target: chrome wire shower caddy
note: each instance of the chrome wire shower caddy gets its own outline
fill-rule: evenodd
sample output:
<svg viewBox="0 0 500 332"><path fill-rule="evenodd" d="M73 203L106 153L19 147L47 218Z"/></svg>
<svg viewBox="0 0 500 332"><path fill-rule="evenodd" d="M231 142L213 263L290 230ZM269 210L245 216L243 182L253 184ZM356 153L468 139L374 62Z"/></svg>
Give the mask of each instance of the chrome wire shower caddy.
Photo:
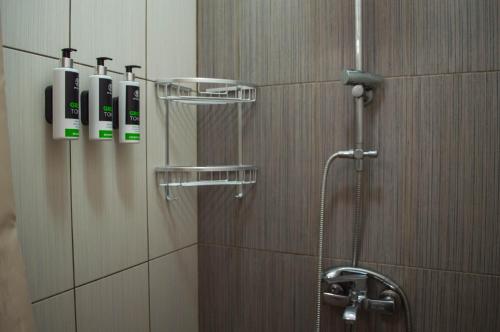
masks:
<svg viewBox="0 0 500 332"><path fill-rule="evenodd" d="M170 201L174 199L170 188L179 187L218 186L235 186L237 190L235 198L242 198L244 194L243 187L247 185L255 184L257 180L257 166L243 164L242 137L243 105L255 102L256 98L256 87L252 84L234 80L207 78L173 78L171 79L159 80L155 81L157 97L165 102L166 110L166 137L165 166L156 167L155 171L158 184L163 190L166 200ZM224 105L233 104L237 105L238 118L237 122L238 130L238 160L236 165L208 166L186 166L170 164L169 137L169 107L171 102L195 105Z"/></svg>

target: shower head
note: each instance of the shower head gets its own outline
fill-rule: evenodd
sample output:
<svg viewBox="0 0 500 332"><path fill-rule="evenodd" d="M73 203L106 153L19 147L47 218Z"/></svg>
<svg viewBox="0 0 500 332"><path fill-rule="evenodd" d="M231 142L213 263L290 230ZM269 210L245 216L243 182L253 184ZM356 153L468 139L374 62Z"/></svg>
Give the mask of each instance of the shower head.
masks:
<svg viewBox="0 0 500 332"><path fill-rule="evenodd" d="M363 85L364 89L371 90L375 88L375 87L383 82L383 77L375 74L370 73L357 70L349 69L344 69L342 75L342 80L344 85L349 85L353 86L358 85Z"/></svg>

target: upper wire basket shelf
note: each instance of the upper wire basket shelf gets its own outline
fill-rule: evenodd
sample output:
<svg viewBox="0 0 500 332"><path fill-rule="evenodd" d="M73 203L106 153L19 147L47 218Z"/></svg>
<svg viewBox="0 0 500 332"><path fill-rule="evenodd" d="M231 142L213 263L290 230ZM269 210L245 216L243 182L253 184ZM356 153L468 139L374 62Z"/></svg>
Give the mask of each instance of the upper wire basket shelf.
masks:
<svg viewBox="0 0 500 332"><path fill-rule="evenodd" d="M206 78L173 78L165 80L156 80L156 91L158 98L164 100L190 104L215 105L241 103L248 103L255 102L256 98L256 87L252 84L235 80Z"/></svg>
<svg viewBox="0 0 500 332"><path fill-rule="evenodd" d="M159 187L182 187L205 186L217 186L246 185L256 183L257 177L257 167L249 165L229 165L225 166L168 166L158 167L155 169L158 179Z"/></svg>

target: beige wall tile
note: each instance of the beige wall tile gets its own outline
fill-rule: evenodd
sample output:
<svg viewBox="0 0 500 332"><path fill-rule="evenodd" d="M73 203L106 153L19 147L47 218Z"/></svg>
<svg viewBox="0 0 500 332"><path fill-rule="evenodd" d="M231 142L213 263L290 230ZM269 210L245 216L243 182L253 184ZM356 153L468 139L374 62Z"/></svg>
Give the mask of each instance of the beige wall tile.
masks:
<svg viewBox="0 0 500 332"><path fill-rule="evenodd" d="M4 49L7 109L12 159L13 181L15 195L19 236L26 265L32 300L34 301L71 288L73 284L71 236L70 161L69 143L65 141L56 141L52 139L52 127L44 120L44 88L52 83L52 68L57 66L58 61L9 49Z"/></svg>
<svg viewBox="0 0 500 332"><path fill-rule="evenodd" d="M148 79L156 79L170 77L192 77L196 76L196 0L148 0L147 7L147 64L148 62L147 75Z"/></svg>
<svg viewBox="0 0 500 332"><path fill-rule="evenodd" d="M173 190L172 192L178 199L168 202L165 199L157 184L154 168L165 164L165 106L163 102L157 99L153 83L148 82L148 132L147 147L148 169L148 208L150 257L155 257L185 246L195 243L197 239L197 189L193 188ZM196 165L197 146L196 137L196 110L188 107L172 104L170 110L170 158L171 164L182 165Z"/></svg>
<svg viewBox="0 0 500 332"><path fill-rule="evenodd" d="M146 93L146 82L141 79L142 141L136 145L119 144L116 139L112 142L89 142L87 127L83 127L80 140L71 142L57 142L51 139L52 128L43 119L44 88L52 82L52 68L57 66L57 60L6 49L5 56L10 136L19 231L33 302L73 287L73 249L75 278L78 301L78 331L145 331L149 329L148 322L149 307L147 289L147 264L114 274L112 274L148 260L148 217L150 221L150 253L153 258L197 242L197 189L176 191L177 201L166 203L156 185L154 167L164 165L165 135L164 110L155 97L153 83L147 83L152 92ZM0 0L0 12L5 45L60 58L60 48L71 46L79 50L72 57L84 64L75 66L80 70L80 91L88 89L88 76L94 72L95 57L109 56L115 59L108 64L111 70L124 72L124 65L137 64L143 66L135 72L143 78L146 74L146 53L149 68L147 77L156 78L171 76L196 76L196 0L170 1L147 0L71 0L24 1ZM171 113L170 133L171 162L182 165L195 165L197 160L196 109L174 106ZM71 331L75 329L73 293L70 291L34 304L35 315L40 331ZM155 264L158 277L164 272L180 281L180 272L197 270L196 248L192 246L164 260L175 265L167 267L162 259ZM197 289L191 288L185 306L163 295L175 290L163 287L160 280L155 312L174 305L197 326ZM114 96L122 75L112 74L114 81ZM149 112L153 115L151 120L146 118L146 98ZM173 320L171 326L183 326L179 320ZM196 287L197 276L187 280ZM192 331L190 324L185 331ZM150 19L146 27L146 16Z"/></svg>
<svg viewBox="0 0 500 332"><path fill-rule="evenodd" d="M144 332L149 330L148 304L148 268L146 263L142 265L129 269L89 284L76 288L76 295L77 321L77 328L79 332Z"/></svg>
<svg viewBox="0 0 500 332"><path fill-rule="evenodd" d="M150 262L150 290L151 312L151 332L167 331L184 332L194 332L198 331L198 291L197 246L195 245L167 255L154 260Z"/></svg>
<svg viewBox="0 0 500 332"><path fill-rule="evenodd" d="M73 0L71 8L72 16L71 40L72 46L79 50L74 56L77 60L86 64L95 65L95 58L101 56L113 57L113 61L109 62L109 68L121 72L125 72L124 65L139 65L143 67L134 71L140 76L145 77L145 36L146 0Z"/></svg>
<svg viewBox="0 0 500 332"><path fill-rule="evenodd" d="M42 1L14 0L2 0L0 3L0 12L2 27L3 41L4 45L52 56L60 56L60 49L69 46L69 11L70 1L66 0L46 0Z"/></svg>
<svg viewBox="0 0 500 332"><path fill-rule="evenodd" d="M72 183L75 265L75 278L78 285L145 261L147 257L146 168L146 143L144 139L138 144L119 144L117 139L118 131L114 131L114 140L103 142L89 141L88 136L88 127L84 126L80 140L72 143ZM88 75L93 74L93 69L81 66L77 66L81 71L81 91L88 89ZM113 83L114 97L118 94L118 83L123 75L113 74L114 84ZM145 83L141 79L141 109L145 111ZM141 137L145 137L145 112L141 112Z"/></svg>
<svg viewBox="0 0 500 332"><path fill-rule="evenodd" d="M68 332L75 331L74 292L72 290L37 303L33 305L33 310L36 326L38 332Z"/></svg>

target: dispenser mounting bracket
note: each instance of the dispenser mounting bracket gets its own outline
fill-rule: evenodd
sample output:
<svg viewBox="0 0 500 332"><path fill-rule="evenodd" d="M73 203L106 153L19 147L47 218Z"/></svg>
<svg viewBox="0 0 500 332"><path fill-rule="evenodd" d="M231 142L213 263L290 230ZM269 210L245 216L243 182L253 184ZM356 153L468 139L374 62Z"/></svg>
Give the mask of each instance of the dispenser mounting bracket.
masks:
<svg viewBox="0 0 500 332"><path fill-rule="evenodd" d="M46 87L45 92L45 119L48 124L52 124L53 120L53 106L52 93L53 89L52 85Z"/></svg>
<svg viewBox="0 0 500 332"><path fill-rule="evenodd" d="M81 104L80 112L81 118L81 123L84 125L88 125L89 121L89 97L88 90L86 90L81 92L80 100Z"/></svg>

